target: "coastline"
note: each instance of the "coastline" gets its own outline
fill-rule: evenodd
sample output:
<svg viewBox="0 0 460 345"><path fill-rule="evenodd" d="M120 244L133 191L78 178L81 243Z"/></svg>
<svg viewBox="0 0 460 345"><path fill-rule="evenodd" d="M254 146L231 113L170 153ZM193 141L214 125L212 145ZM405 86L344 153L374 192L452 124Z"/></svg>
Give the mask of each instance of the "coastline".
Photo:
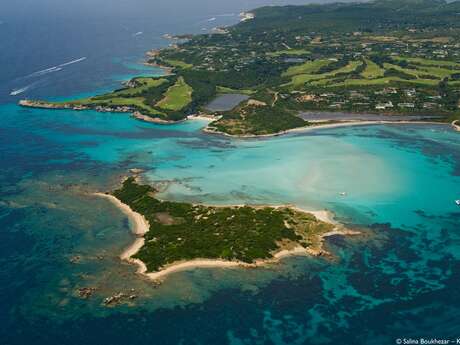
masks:
<svg viewBox="0 0 460 345"><path fill-rule="evenodd" d="M132 117L138 120L146 122L158 124L162 125L166 125L177 124L186 121L187 119L176 121L165 120L158 118L151 117L143 114L137 111L136 111L132 113Z"/></svg>
<svg viewBox="0 0 460 345"><path fill-rule="evenodd" d="M410 124L421 125L425 124L438 125L447 125L447 123L430 121L396 121L387 120L383 121L345 121L334 123L316 124L303 126L269 134L253 135L255 134L240 135L236 135L230 134L216 130L212 129L212 126L207 126L203 128L203 132L210 134L219 135L232 138L244 139L265 138L275 137L298 132L305 132L314 130L335 128L353 126L381 125L386 124ZM451 124L454 126L458 126L460 132L460 126Z"/></svg>
<svg viewBox="0 0 460 345"><path fill-rule="evenodd" d="M134 111L125 107L100 107L93 110L101 112L130 113L133 118L140 121L162 125L171 125L186 122L184 121L202 120L211 121L201 130L205 133L213 135L218 135L231 138L244 139L267 138L275 137L293 133L300 133L315 130L354 126L384 125L385 124L406 124L421 125L425 124L438 125L448 125L448 123L442 122L418 120L413 121L407 120L380 120L376 121L368 120L364 121L356 120L335 122L331 123L311 122L307 125L269 134L231 134L219 131L212 126L213 122L219 120L220 116L200 114L189 115L183 119L174 121L151 117L143 114L138 111ZM19 106L34 108L41 108L55 110L73 110L80 111L93 109L86 106L80 105L70 105L66 104L62 105L24 99L19 101ZM456 131L460 131L459 119L451 122L451 127Z"/></svg>
<svg viewBox="0 0 460 345"><path fill-rule="evenodd" d="M112 195L98 192L91 194L97 197L105 198L122 211L130 220L132 232L136 235L136 240L119 255L120 259L129 263L137 266L136 273L141 275L151 280L156 281L163 279L169 274L190 269L201 268L254 268L279 262L282 258L293 256L316 256L331 255L323 249L324 240L329 236L342 235L357 235L361 233L346 229L334 220L331 212L326 210L316 211L308 211L292 205L230 205L234 207L248 206L257 208L266 207L271 207L275 209L288 207L299 212L308 213L314 215L318 220L335 225L334 229L326 233L319 235L320 245L316 248L304 248L297 244L294 248L286 249L282 249L272 255L274 256L269 259L260 259L253 263L248 263L236 260L230 261L219 259L210 259L200 258L175 262L164 266L160 271L154 272L149 272L146 264L142 261L133 257L141 249L145 242L144 236L150 229L150 225L144 216L134 211L128 206ZM216 207L230 207L223 205L216 205Z"/></svg>
<svg viewBox="0 0 460 345"><path fill-rule="evenodd" d="M124 250L120 255L120 259L127 262L131 264L137 265L138 269L137 269L136 273L143 274L147 271L147 267L141 260L132 258L137 252L141 249L145 242L144 235L150 230L150 225L148 221L140 214L134 211L127 205L123 203L118 199L110 194L100 193L93 193L94 196L106 199L114 205L123 213L127 216L130 221L130 227L133 233L136 237L135 241Z"/></svg>
<svg viewBox="0 0 460 345"><path fill-rule="evenodd" d="M145 218L145 217L138 213L134 211L127 205L121 202L119 199L112 195L103 193L93 193L92 195L103 198L107 199L121 210L131 221L133 225L132 228L133 233L138 236L142 236L146 234L149 230L150 226L149 222Z"/></svg>

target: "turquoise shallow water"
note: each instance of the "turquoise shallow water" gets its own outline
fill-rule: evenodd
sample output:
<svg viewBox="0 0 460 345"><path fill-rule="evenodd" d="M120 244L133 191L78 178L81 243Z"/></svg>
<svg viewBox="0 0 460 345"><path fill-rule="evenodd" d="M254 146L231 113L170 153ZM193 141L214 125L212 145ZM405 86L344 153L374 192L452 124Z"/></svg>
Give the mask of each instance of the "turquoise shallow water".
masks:
<svg viewBox="0 0 460 345"><path fill-rule="evenodd" d="M440 214L458 209L454 202L458 193L458 177L454 177L458 140L457 135L445 126L425 126L413 127L396 125L343 128L317 131L266 140L251 140L223 141L219 147L200 147L204 144L196 139L185 140L176 145L168 145L165 153L152 153L156 159L155 170L149 174L151 179L178 180L163 195L169 198L196 198L200 200L233 203L249 202L264 203L293 203L308 208L328 208L341 214L343 208L354 208L367 218L366 223L394 221L394 212L398 212L399 219L394 225L399 226L406 221L410 224L416 221L412 215L413 211L420 209ZM450 157L440 157L436 151L449 146L453 151ZM199 147L191 153L181 151L188 147ZM362 218L352 220L362 222Z"/></svg>
<svg viewBox="0 0 460 345"><path fill-rule="evenodd" d="M139 122L124 114L23 109L11 104L0 106L2 119L1 194L1 274L3 283L0 298L6 312L2 320L2 335L10 334L12 344L21 344L37 337L38 343L59 344L136 343L146 341L161 344L193 343L276 344L330 343L346 338L349 344L386 344L401 336L455 336L456 327L450 322L460 315L455 303L459 278L459 210L453 201L460 196L460 137L446 125L394 125L339 128L300 132L276 138L243 140L207 135L201 132L205 120L165 126ZM144 177L161 189L163 198L216 204L249 203L269 204L292 203L308 209L329 209L342 221L363 228L363 237L330 238L327 244L336 257L333 261L311 258L289 258L278 265L256 270L230 270L204 269L174 274L158 289L134 274L134 268L119 261L118 254L132 241L127 220L111 204L88 195L93 191L112 189L130 168L145 168ZM140 296L136 301L116 308L105 308L102 299L114 293L132 289ZM77 288L86 286L97 287L95 295L86 301L77 297Z"/></svg>
<svg viewBox="0 0 460 345"><path fill-rule="evenodd" d="M460 136L447 126L418 125L350 127L305 132L270 139L241 140L205 135L200 130L206 122L196 121L164 127L140 122L122 114L22 109L13 104L18 97L75 98L113 90L121 81L138 74L156 74L160 71L139 64L147 50L169 44L161 37L165 33L205 32L214 26L235 23L241 10L268 3L262 0L224 2L203 0L186 3L182 0L132 2L97 0L62 3L46 0L25 5L11 2L2 4L0 38L5 47L0 57L0 287L0 345L201 344L393 344L397 338L420 336L456 339L459 335L460 233L460 210L453 201L460 198ZM135 268L120 261L119 255L133 240L127 218L108 202L91 196L92 191L110 191L131 168L144 168L144 178L161 188L163 198L217 204L244 203L274 204L293 203L308 209L330 209L341 220L362 230L362 237L331 237L326 244L335 256L333 260L300 257L287 259L278 264L255 270L200 269L173 274L158 289L134 273ZM111 309L103 306L103 298L119 292L138 294L138 299ZM65 67L62 71L36 76L35 72L82 57L88 59ZM96 287L91 299L78 298L79 287ZM9 95L11 90L31 86L16 98Z"/></svg>

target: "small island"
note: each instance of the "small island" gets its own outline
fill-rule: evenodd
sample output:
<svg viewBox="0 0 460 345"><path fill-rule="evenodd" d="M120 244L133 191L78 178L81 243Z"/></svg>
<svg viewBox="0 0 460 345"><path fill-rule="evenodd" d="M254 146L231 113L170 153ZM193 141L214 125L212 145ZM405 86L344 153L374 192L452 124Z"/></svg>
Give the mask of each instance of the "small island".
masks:
<svg viewBox="0 0 460 345"><path fill-rule="evenodd" d="M244 15L241 22L235 26L215 29L210 34L169 37L175 41L168 48L148 52L146 64L164 67L165 75L160 77L139 77L131 80L122 88L106 94L83 99L60 102L21 100L21 106L79 110L94 109L98 111L131 113L140 120L166 124L182 121L194 116L207 116L212 121L205 130L209 132L243 137L281 134L299 128L364 121L377 123L434 121L448 124L459 119L460 77L460 22L458 18L460 1L449 2L442 0L378 0L373 2L296 6L278 6L262 7ZM209 106L216 98L230 95L240 96L240 101L225 108L216 110ZM317 112L342 114L317 119Z"/></svg>
<svg viewBox="0 0 460 345"><path fill-rule="evenodd" d="M123 182L122 187L111 194L98 194L110 199L133 219L135 232L138 236L137 241L123 253L121 258L139 266L138 272L144 274L153 279L157 279L178 270L196 267L253 267L275 261L286 255L324 255L328 253L323 249L323 237L330 235L352 233L341 228L337 224L320 220L313 214L288 206L271 207L267 206L209 206L159 200L156 196L156 190L151 186L137 183L134 177L129 177Z"/></svg>

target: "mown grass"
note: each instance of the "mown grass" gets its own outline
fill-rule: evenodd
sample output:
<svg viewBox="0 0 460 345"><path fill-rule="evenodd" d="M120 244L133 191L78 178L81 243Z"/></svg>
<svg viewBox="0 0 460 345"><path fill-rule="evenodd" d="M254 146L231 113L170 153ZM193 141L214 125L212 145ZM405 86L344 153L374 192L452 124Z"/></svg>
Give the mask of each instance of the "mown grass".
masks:
<svg viewBox="0 0 460 345"><path fill-rule="evenodd" d="M192 94L193 90L185 81L183 77L179 77L174 85L169 88L165 94L163 99L156 104L159 108L172 111L178 111L186 107L192 100Z"/></svg>
<svg viewBox="0 0 460 345"><path fill-rule="evenodd" d="M119 96L131 96L143 93L144 92L151 88L155 88L160 86L165 83L167 83L167 80L163 78L157 79L155 78L143 77L141 78L137 78L136 77L135 82L138 86L131 88L124 89L117 91L113 92L114 95Z"/></svg>
<svg viewBox="0 0 460 345"><path fill-rule="evenodd" d="M266 53L266 55L271 57L290 56L302 56L311 54L311 52L307 50L303 49L285 49L287 50L283 50L272 52L271 52Z"/></svg>
<svg viewBox="0 0 460 345"><path fill-rule="evenodd" d="M324 86L335 88L353 86L386 86L394 84L405 84L410 85L429 86L433 86L437 85L439 81L430 79L404 79L396 77L383 77L385 78L369 79L347 79L343 81L335 83L331 83Z"/></svg>
<svg viewBox="0 0 460 345"><path fill-rule="evenodd" d="M335 88L353 86L373 86L406 83L404 84L432 87L437 85L442 79L451 77L454 74L459 73L460 65L454 62L441 61L418 58L395 58L396 61L407 61L408 65L403 67L395 63L384 63L383 68L368 58L364 58L363 61L351 61L345 66L329 72L323 73L316 73L322 68L330 63L330 60L317 60L289 68L283 75L292 77L290 83L282 85L291 89L307 84L320 87L333 87ZM358 75L363 78L357 78L357 74L347 79L347 74L351 74L361 67L364 62L365 66L363 71ZM398 75L386 74L392 71Z"/></svg>
<svg viewBox="0 0 460 345"><path fill-rule="evenodd" d="M330 79L332 79L338 75L348 74L353 72L364 63L361 61L351 61L345 66L337 69L330 72L319 74L301 74L293 76L291 82L285 86L297 87L305 84L306 83L312 83L312 85L324 85L330 82Z"/></svg>
<svg viewBox="0 0 460 345"><path fill-rule="evenodd" d="M401 61L407 61L408 63L420 65L425 66L435 66L450 67L456 69L460 69L460 63L454 62L452 61L436 60L420 58L413 58L401 56L399 57L393 57L394 60Z"/></svg>
<svg viewBox="0 0 460 345"><path fill-rule="evenodd" d="M388 70L393 69L412 76L418 79L437 79L439 83L439 81L447 77L448 79L452 74L459 73L460 71L452 70L440 67L430 66L421 66L411 65L405 68L398 65L390 64L385 62L384 67Z"/></svg>
<svg viewBox="0 0 460 345"><path fill-rule="evenodd" d="M297 75L302 74L309 74L317 72L322 68L334 62L328 59L319 59L321 60L316 60L307 62L300 65L290 67L284 74L283 72L283 76L288 77Z"/></svg>
<svg viewBox="0 0 460 345"><path fill-rule="evenodd" d="M217 86L216 89L217 93L222 94L238 94L251 95L255 93L257 92L253 90L243 89L234 89L226 87L221 86Z"/></svg>
<svg viewBox="0 0 460 345"><path fill-rule="evenodd" d="M371 60L366 58L367 59L364 59L366 66L364 70L361 74L361 76L367 79L372 79L379 78L384 76L385 70Z"/></svg>
<svg viewBox="0 0 460 345"><path fill-rule="evenodd" d="M162 78L158 79L158 78L143 77L141 78L134 78L131 82L137 85L134 87L129 87L114 91L107 94L99 95L91 97L80 99L68 101L58 102L54 102L54 104L74 104L78 105L103 103L110 101L121 104L135 98L134 103L138 103L140 99L145 99L139 95L141 95L150 89L158 87L167 82L167 80ZM127 98L124 102L123 98Z"/></svg>
<svg viewBox="0 0 460 345"><path fill-rule="evenodd" d="M177 67L183 69L188 69L193 67L193 65L179 60L168 59L163 61L168 65L173 67Z"/></svg>
<svg viewBox="0 0 460 345"><path fill-rule="evenodd" d="M64 105L67 104L76 106L81 105L91 107L95 107L99 106L104 107L128 107L133 110L137 110L149 115L164 115L162 112L152 106L148 101L146 97L150 90L157 88L169 81L163 78L140 77L132 80L131 83L135 85L134 87L127 87L107 94L76 100L61 102L56 102L52 104Z"/></svg>

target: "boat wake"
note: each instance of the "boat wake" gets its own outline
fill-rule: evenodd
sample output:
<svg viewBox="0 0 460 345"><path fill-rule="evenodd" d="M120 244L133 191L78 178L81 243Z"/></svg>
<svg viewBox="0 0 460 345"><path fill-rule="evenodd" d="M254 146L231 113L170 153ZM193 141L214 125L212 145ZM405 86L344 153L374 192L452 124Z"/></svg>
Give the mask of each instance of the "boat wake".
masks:
<svg viewBox="0 0 460 345"><path fill-rule="evenodd" d="M202 20L196 23L199 24L204 24L213 22L217 20L217 15L216 17L212 17L207 19Z"/></svg>
<svg viewBox="0 0 460 345"><path fill-rule="evenodd" d="M12 90L10 93L11 96L15 96L21 94L25 92L34 86L37 83L33 83L33 84L28 85L24 87Z"/></svg>
<svg viewBox="0 0 460 345"><path fill-rule="evenodd" d="M225 13L227 14L221 14L215 16L217 17L232 17L237 15L234 13Z"/></svg>
<svg viewBox="0 0 460 345"><path fill-rule="evenodd" d="M63 69L62 68L57 66L56 66L35 72L25 77L25 78L32 77L36 77L51 73L57 72Z"/></svg>
<svg viewBox="0 0 460 345"><path fill-rule="evenodd" d="M77 63L81 62L87 59L87 57L81 57L83 58L79 58L66 63L62 64L56 67L63 67Z"/></svg>
<svg viewBox="0 0 460 345"><path fill-rule="evenodd" d="M82 57L56 66L51 67L38 71L32 73L24 77L25 78L36 77L45 75L51 73L60 72L63 68L63 67L78 63L83 61L87 59L86 57Z"/></svg>
<svg viewBox="0 0 460 345"><path fill-rule="evenodd" d="M31 78L35 78L43 76L49 74L58 72L64 69L64 67L78 63L83 61L87 59L85 56L80 58L76 59L58 65L34 72L26 76L22 77L16 79L15 82L23 81ZM15 96L23 93L29 90L41 81L37 81L35 82L23 87L13 89L10 93L10 96Z"/></svg>

